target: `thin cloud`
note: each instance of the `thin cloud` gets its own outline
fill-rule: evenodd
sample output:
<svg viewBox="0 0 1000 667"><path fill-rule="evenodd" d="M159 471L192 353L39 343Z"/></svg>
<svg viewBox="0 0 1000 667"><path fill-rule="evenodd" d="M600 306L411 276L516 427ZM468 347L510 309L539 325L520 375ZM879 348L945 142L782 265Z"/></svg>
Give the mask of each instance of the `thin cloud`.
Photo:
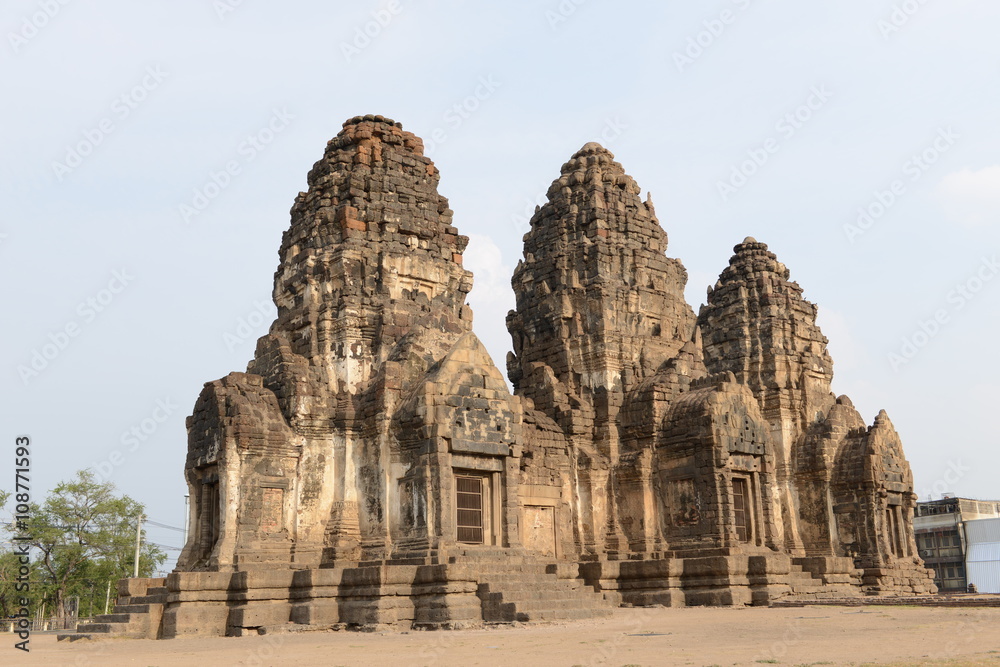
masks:
<svg viewBox="0 0 1000 667"><path fill-rule="evenodd" d="M976 171L967 167L959 171L951 173L944 177L935 190L935 195L950 221L966 227L975 228L996 223L1000 209L1000 163Z"/></svg>

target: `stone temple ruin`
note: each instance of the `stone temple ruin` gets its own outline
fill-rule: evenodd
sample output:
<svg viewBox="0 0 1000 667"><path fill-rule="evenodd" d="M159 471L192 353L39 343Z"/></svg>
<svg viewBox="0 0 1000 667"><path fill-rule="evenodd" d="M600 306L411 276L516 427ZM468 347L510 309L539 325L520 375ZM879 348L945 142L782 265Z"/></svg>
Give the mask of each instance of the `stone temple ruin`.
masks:
<svg viewBox="0 0 1000 667"><path fill-rule="evenodd" d="M380 115L349 120L308 175L309 190L296 197L273 285L278 316L245 371L206 384L188 421L186 477L192 499L189 540L161 595L162 613L155 635L238 634L278 625L457 627L484 623L605 616L616 605L762 605L784 597L933 593L932 578L917 556L913 533L914 483L897 434L884 411L868 427L847 397L831 394L832 363L812 305L766 245L749 237L739 244L697 316L682 296L688 276L680 261L666 256L667 236L637 184L601 145L589 143L567 161L534 216L512 281L517 303L506 319L514 349L505 362L513 393L472 329L472 312L465 302L474 280L461 258L468 239L459 234L420 139Z"/></svg>

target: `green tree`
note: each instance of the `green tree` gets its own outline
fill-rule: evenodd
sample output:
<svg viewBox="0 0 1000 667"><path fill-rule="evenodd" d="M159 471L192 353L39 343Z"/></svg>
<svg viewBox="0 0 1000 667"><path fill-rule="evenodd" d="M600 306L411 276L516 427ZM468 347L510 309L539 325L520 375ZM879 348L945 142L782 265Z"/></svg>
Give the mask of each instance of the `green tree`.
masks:
<svg viewBox="0 0 1000 667"><path fill-rule="evenodd" d="M34 590L24 591L23 586L18 591L18 579L20 575L20 556L14 552L13 544L0 546L0 618L6 618L18 612L20 608L19 599L27 597L33 610L42 597L42 592ZM0 510L3 510L11 494L0 489ZM37 563L30 563L28 581L37 580Z"/></svg>
<svg viewBox="0 0 1000 667"><path fill-rule="evenodd" d="M41 505L32 504L27 529L36 558L39 590L51 600L57 617L65 617L67 601L74 596L80 596L80 612L102 611L107 583L132 575L136 526L145 506L127 496L118 496L112 483L98 481L90 470L80 470L72 480L58 485ZM144 541L139 560L139 576L150 576L167 557L160 549Z"/></svg>
<svg viewBox="0 0 1000 667"><path fill-rule="evenodd" d="M18 612L21 607L20 602L21 598L27 598L29 609L34 610L39 608L46 597L46 591L40 583L42 579L37 561L31 562L29 566L28 583L30 584L26 592L23 586L24 581L20 576L20 556L10 549L3 549L0 553L0 618L7 618Z"/></svg>

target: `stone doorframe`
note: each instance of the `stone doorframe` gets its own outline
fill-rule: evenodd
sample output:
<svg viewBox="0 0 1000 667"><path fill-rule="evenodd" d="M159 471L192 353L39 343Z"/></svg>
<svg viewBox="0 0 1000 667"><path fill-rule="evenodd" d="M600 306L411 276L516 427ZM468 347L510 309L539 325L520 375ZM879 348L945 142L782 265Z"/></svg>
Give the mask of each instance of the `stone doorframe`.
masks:
<svg viewBox="0 0 1000 667"><path fill-rule="evenodd" d="M455 481L452 501L455 532L453 539L460 543L472 546L503 546L503 541L501 531L501 509L502 481L500 472L461 468L452 468ZM482 517L483 539L482 543L472 542L462 542L458 537L459 486L458 482L459 478L473 478L481 480L482 486Z"/></svg>

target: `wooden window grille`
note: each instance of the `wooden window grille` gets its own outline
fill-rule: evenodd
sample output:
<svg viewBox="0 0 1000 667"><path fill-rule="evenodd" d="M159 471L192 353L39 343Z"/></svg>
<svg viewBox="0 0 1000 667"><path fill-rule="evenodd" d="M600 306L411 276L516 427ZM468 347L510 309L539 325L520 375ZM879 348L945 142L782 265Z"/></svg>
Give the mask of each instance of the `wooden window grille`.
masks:
<svg viewBox="0 0 1000 667"><path fill-rule="evenodd" d="M459 542L474 544L484 544L484 479L480 477L464 476L456 476L457 497L456 501L457 513L457 538Z"/></svg>
<svg viewBox="0 0 1000 667"><path fill-rule="evenodd" d="M735 527L738 539L742 542L750 542L752 535L750 509L751 505L748 485L746 479L736 478L732 480L733 494Z"/></svg>

